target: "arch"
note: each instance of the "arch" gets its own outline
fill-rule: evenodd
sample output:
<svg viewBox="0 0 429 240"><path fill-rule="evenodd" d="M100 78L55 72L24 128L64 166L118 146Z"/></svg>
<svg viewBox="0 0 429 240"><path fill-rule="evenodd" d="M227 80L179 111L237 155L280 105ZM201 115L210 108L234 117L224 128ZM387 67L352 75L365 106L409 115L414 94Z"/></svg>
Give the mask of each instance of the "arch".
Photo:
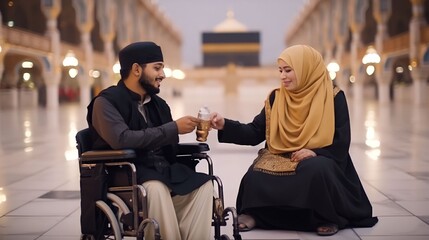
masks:
<svg viewBox="0 0 429 240"><path fill-rule="evenodd" d="M5 54L3 63L4 65L4 70L2 79L0 84L1 88L15 88L19 87L18 85L19 79L17 75L19 72L21 67L20 64L24 61L31 61L33 64L33 70L37 77L35 82L36 86L44 84L43 75L43 68L42 63L37 56L27 55L17 51L10 50Z"/></svg>
<svg viewBox="0 0 429 240"><path fill-rule="evenodd" d="M25 54L19 51L9 50L4 57L4 69L3 76L0 81L0 88L13 90L18 92L17 98L16 102L20 105L25 107L38 105L45 106L46 104L46 90L43 73L44 69L44 64L41 57L33 55ZM22 66L22 63L27 61L31 62L32 66L26 68Z"/></svg>

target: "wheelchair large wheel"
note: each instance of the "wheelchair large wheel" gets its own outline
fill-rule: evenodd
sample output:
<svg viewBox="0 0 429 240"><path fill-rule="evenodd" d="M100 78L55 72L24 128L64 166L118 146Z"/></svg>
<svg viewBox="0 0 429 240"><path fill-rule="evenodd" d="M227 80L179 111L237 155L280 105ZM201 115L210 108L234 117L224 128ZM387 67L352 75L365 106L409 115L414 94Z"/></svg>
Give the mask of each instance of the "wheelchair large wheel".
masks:
<svg viewBox="0 0 429 240"><path fill-rule="evenodd" d="M97 207L100 211L100 217L102 218L103 224L103 233L99 235L104 236L104 237L100 239L105 239L118 240L122 239L121 231L118 222L115 215L109 206L103 201L100 200L95 203Z"/></svg>

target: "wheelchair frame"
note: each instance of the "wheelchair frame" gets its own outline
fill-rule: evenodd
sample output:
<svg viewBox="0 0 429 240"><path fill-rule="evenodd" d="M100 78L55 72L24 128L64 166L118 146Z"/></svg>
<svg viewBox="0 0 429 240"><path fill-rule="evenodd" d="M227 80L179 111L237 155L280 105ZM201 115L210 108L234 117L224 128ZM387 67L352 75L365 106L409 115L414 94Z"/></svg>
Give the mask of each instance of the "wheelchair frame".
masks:
<svg viewBox="0 0 429 240"><path fill-rule="evenodd" d="M79 165L81 176L81 222L82 240L105 239L123 239L123 237L134 237L139 240L144 240L144 229L150 225L154 231L154 239L158 240L161 239L158 222L154 219L148 218L147 213L147 195L146 191L142 185L137 183L137 179L136 168L132 161L136 156L135 151L130 149L116 150L91 150L92 143L90 142L89 129L87 128L79 131L76 135L77 146L79 158ZM218 186L218 198L214 197L213 208L212 226L214 226L214 240L226 240L231 239L226 235L221 233L221 227L226 225L230 213L232 217L233 234L234 240L241 240L238 227L237 213L235 207L230 207L224 208L223 189L223 185L221 179L213 174L213 163L210 157L206 152L210 150L208 145L204 143L192 143L184 144L180 143L178 149L177 158L189 157L191 161L197 161L206 160L208 167L208 175L212 176L212 181ZM131 184L120 186L112 186L108 185L103 194L95 197L86 195L92 195L91 189L85 189L86 172L90 172L91 177L96 178L100 175L106 174L101 184L108 180L109 171L113 169L124 169L128 169L127 171L131 177ZM86 229L83 227L85 221L96 222L101 218L102 226L101 232L102 236L97 235L94 231ZM87 206L90 206L89 212L82 206ZM123 193L130 195L128 198L124 198Z"/></svg>

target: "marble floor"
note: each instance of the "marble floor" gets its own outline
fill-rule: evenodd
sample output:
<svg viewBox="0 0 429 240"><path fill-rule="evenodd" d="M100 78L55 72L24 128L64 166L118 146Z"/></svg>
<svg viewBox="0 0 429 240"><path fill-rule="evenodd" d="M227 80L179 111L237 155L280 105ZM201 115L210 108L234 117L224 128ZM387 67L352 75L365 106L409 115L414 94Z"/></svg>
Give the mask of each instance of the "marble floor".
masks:
<svg viewBox="0 0 429 240"><path fill-rule="evenodd" d="M57 240L80 239L80 221L79 178L75 135L78 130L86 127L85 117L86 108L78 104L61 104L58 110L41 108L31 109L0 110L0 240ZM372 228L346 229L331 237L319 237L314 233L290 231L273 231L255 230L241 234L244 239L345 239L384 240L429 240L429 127L429 105L417 107L409 103L392 103L382 106L370 99L363 103L355 103L351 97L349 103L352 126L352 142L350 151L356 168L373 205L374 215L379 216L379 223ZM254 158L259 147L249 147L219 144L216 139L216 131L211 131L208 141L211 148L210 155L214 162L215 172L222 180L224 185L225 205L234 206L239 181ZM232 97L226 98L203 96L199 97L174 98L167 99L173 111L173 117L177 118L185 114L195 115L201 105L207 105L211 110L220 112L225 116L245 122L249 121L262 109L264 96L247 98ZM181 142L195 142L195 133L181 136ZM232 237L231 227L227 226L222 231Z"/></svg>

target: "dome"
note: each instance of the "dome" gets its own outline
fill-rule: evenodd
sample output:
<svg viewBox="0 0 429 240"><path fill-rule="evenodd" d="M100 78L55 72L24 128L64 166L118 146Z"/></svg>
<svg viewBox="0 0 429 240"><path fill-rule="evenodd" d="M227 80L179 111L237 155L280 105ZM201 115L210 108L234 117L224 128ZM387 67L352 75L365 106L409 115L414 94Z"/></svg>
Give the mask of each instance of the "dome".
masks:
<svg viewBox="0 0 429 240"><path fill-rule="evenodd" d="M238 21L234 18L234 12L231 10L230 9L227 13L227 18L216 26L215 25L214 32L245 32L247 31L247 27Z"/></svg>

